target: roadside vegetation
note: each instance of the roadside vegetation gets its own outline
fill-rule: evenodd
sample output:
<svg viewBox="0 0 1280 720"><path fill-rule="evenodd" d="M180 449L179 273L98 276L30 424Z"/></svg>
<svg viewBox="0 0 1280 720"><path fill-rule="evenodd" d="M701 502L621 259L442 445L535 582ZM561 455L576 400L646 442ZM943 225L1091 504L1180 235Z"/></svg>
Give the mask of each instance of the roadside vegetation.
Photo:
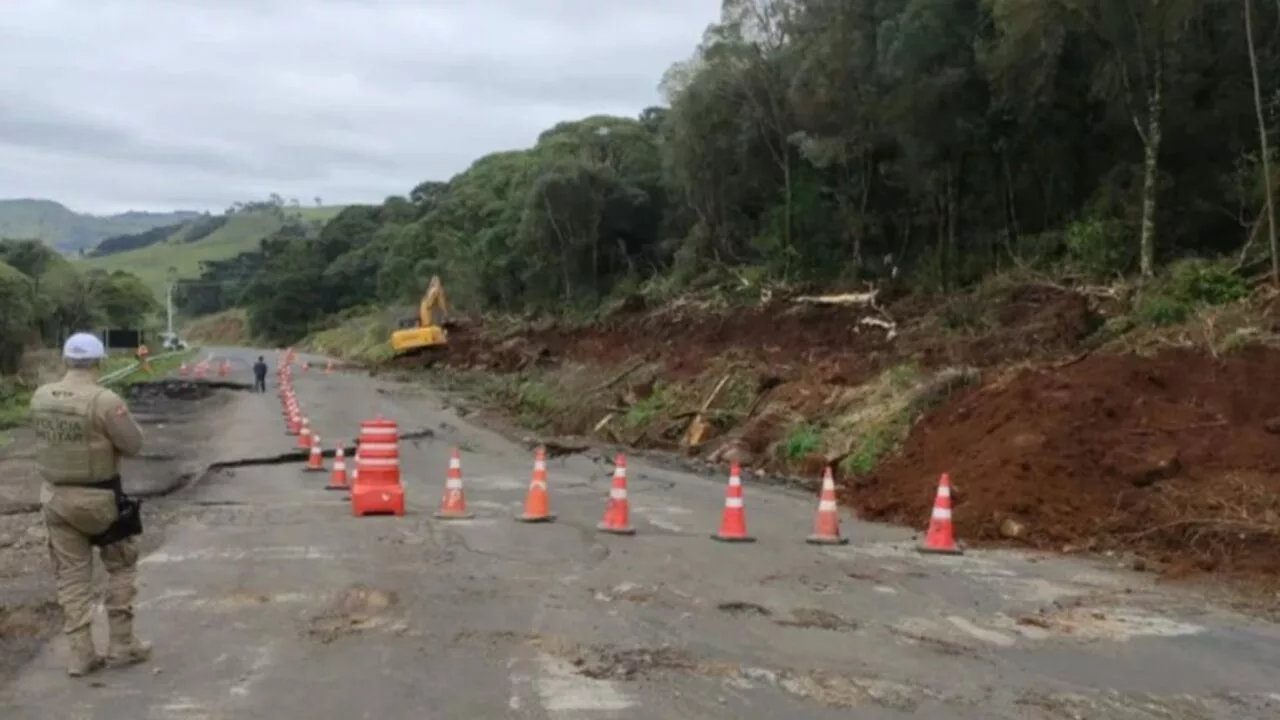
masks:
<svg viewBox="0 0 1280 720"><path fill-rule="evenodd" d="M13 375L0 375L0 431L24 425L28 418L28 409L32 393L38 385L56 379L64 369L58 352L51 350L29 352L24 356L21 369ZM104 364L104 375L120 371L129 366L135 366L133 371L112 379L111 386L120 388L166 375L177 369L183 362L190 362L198 351L195 347L185 351L156 354L150 362L151 372L146 372L137 364L135 354L126 352L112 353Z"/></svg>
<svg viewBox="0 0 1280 720"><path fill-rule="evenodd" d="M123 271L83 270L42 243L34 240L0 240L0 357L0 427L10 427L24 421L30 393L38 383L47 380L58 367L57 352L46 348L57 348L70 332L103 327L134 328L147 325L160 309L158 302L137 276ZM113 368L132 360L127 354L110 358L107 364Z"/></svg>
<svg viewBox="0 0 1280 720"><path fill-rule="evenodd" d="M177 370L183 363L191 363L199 352L199 347L191 347L186 350L169 353L163 353L153 356L149 363L150 373L138 365L130 372L114 379L111 384L116 387L127 387L142 382L147 382L170 374ZM127 364L133 364L132 360Z"/></svg>

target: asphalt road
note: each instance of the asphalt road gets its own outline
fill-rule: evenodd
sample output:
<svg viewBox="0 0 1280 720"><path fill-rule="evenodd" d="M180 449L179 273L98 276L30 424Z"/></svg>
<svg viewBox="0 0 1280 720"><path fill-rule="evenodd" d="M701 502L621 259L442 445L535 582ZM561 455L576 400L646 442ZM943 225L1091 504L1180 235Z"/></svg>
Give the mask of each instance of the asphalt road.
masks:
<svg viewBox="0 0 1280 720"><path fill-rule="evenodd" d="M0 716L7 720L213 718L413 719L478 718L679 720L875 718L1070 718L1179 719L1280 717L1274 668L1280 667L1280 634L1274 626L1210 607L1187 591L1153 586L1146 577L1079 561L1006 552L970 552L959 558L914 553L911 531L845 520L848 547L807 546L816 499L745 480L748 525L757 544L719 544L708 538L719 523L725 477L699 477L634 460L628 464L635 537L598 534L612 467L595 452L549 462L554 524L516 523L533 464L530 450L467 422L428 390L313 369L296 377L300 401L326 445L356 436L359 422L382 413L408 431L430 429L435 437L401 443L409 510L405 518L354 518L342 494L322 489L328 476L303 473L300 464L251 466L209 475L191 493L190 513L167 531L163 545L143 559L139 627L157 646L153 664L73 681L64 676L60 642L48 647L0 696ZM211 437L201 457L232 459L272 455L292 449L273 389L266 397L238 392L221 433ZM474 520L435 521L451 448L462 450L463 478ZM235 358L235 379L245 380L254 350L213 349L211 355Z"/></svg>

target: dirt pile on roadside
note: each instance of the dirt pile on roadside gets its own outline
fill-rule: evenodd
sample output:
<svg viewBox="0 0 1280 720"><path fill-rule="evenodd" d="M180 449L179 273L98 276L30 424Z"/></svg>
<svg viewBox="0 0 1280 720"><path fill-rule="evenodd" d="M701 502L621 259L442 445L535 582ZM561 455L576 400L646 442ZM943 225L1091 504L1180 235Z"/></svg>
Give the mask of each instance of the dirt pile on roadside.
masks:
<svg viewBox="0 0 1280 720"><path fill-rule="evenodd" d="M620 312L591 327L549 324L504 331L477 323L452 338L440 364L498 374L544 368L526 382L551 397L575 397L593 411L567 430L559 404L549 427L649 447L694 407L724 378L733 377L732 392L722 393L714 446L733 441L748 448L759 469L817 477L818 466L843 449L838 440L853 438L859 450L875 444L866 423L848 424L852 399L878 377L921 377L945 368L981 368L982 383L956 392L915 424L899 452L889 452L872 473L842 478L842 501L865 518L922 527L928 519L939 473L950 472L957 487L956 521L959 538L970 543L1015 543L1053 551L1133 551L1164 573L1215 571L1249 577L1280 576L1280 397L1270 390L1280 382L1280 351L1252 347L1214 356L1177 348L1155 356L1079 355L1103 323L1095 301L1062 288L1024 283L946 300L906 296L883 308L800 303L794 298L729 311L692 302ZM642 359L655 367L667 401L659 408L628 382L611 384L607 380ZM611 414L628 421L617 439L600 430ZM864 322L869 316L893 322L895 332ZM523 377L513 403L526 401ZM773 381L767 392L755 389L766 376ZM590 404L583 396L606 386ZM540 408L515 407L522 417Z"/></svg>
<svg viewBox="0 0 1280 720"><path fill-rule="evenodd" d="M1168 351L1156 357L1093 356L1061 369L1025 370L972 390L920 421L899 454L868 477L845 479L841 498L866 518L920 526L927 521L939 472L949 472L958 489L954 518L960 538L972 542L1016 540L1042 549L1131 550L1179 569L1280 573L1280 434L1280 396L1271 390L1280 382L1280 351L1253 347L1217 358L1193 351Z"/></svg>
<svg viewBox="0 0 1280 720"><path fill-rule="evenodd" d="M797 381L845 386L858 385L892 364L909 361L927 366L960 365L987 367L1014 360L1057 357L1072 353L1102 322L1084 296L1057 288L1013 285L982 296L941 302L921 297L905 297L879 311L860 306L810 304L785 299L758 306L726 309L688 301L654 309L615 313L598 324L584 327L549 324L502 333L478 325L450 334L449 349L437 358L444 365L506 373L567 360L610 368L645 357L662 362L664 377L676 381L691 379L729 360L764 368ZM896 327L892 338L883 327L864 322L867 318L892 322Z"/></svg>

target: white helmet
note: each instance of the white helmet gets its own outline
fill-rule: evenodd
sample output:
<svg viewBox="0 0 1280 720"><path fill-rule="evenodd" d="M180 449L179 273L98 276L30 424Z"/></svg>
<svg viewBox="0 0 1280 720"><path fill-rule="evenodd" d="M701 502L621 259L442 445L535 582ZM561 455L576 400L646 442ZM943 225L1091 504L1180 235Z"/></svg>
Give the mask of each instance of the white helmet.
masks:
<svg viewBox="0 0 1280 720"><path fill-rule="evenodd" d="M64 343L63 358L70 360L91 360L105 357L106 351L102 341L94 335L89 333L75 333Z"/></svg>

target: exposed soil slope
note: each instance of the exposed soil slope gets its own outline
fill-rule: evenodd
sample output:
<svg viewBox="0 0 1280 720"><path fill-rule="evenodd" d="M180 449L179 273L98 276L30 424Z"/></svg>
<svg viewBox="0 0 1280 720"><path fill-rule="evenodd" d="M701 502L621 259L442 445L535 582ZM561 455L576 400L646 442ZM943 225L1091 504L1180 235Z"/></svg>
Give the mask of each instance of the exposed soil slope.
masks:
<svg viewBox="0 0 1280 720"><path fill-rule="evenodd" d="M1280 382L1280 351L1253 347L1216 358L1186 350L1169 350L1152 359L1134 356L1095 356L1061 369L1026 369L970 392L926 418L916 427L902 450L869 477L848 480L843 499L867 517L917 525L928 517L939 473L948 472L960 490L954 514L958 535L974 542L1012 537L1041 548L1128 549L1180 567L1280 573L1280 441L1274 418L1280 414L1280 396L1271 390Z"/></svg>
<svg viewBox="0 0 1280 720"><path fill-rule="evenodd" d="M1168 348L1152 357L1086 352L1103 320L1094 302L1080 295L1044 286L1016 286L943 305L924 299L902 299L883 310L783 302L729 312L694 303L616 314L603 324L589 327L549 326L502 331L475 323L452 335L449 349L438 358L446 366L537 378L581 412L550 412L549 429L674 448L689 414L719 379L732 374L748 395L769 393L765 403L739 401L696 452L719 460L733 443L755 468L816 476L831 457L847 457L865 429L856 408L868 389L905 364L926 370L960 366L982 369L981 382L926 408L901 448L861 475L846 465L841 482L843 503L865 517L921 527L927 523L939 473L949 472L958 488L955 518L959 537L970 544L1011 543L1058 551L1130 550L1166 572L1217 571L1259 578L1280 578L1280 433L1280 351L1256 347L1218 352ZM644 358L679 399L644 421L658 430L612 434L599 420L647 397L655 379L629 379L600 394L601 381ZM817 421L827 446L800 454L783 452L800 419ZM894 334L863 321L869 316L894 322Z"/></svg>
<svg viewBox="0 0 1280 720"><path fill-rule="evenodd" d="M666 378L691 379L728 358L794 375L794 380L855 386L887 366L910 360L929 366L964 364L987 367L1011 361L1055 357L1074 352L1081 341L1093 333L1102 321L1084 296L1052 288L1022 286L1008 288L986 299L981 307L954 304L941 306L925 298L907 298L888 306L884 314L857 307L813 305L782 301L759 307L721 311L693 302L652 310L616 314L600 324L582 328L556 325L496 337L477 327L450 334L450 348L441 360L448 365L508 372L528 366L533 360L586 362L603 366L619 365L641 357L661 360ZM888 317L898 326L893 338L882 328L860 322L867 317Z"/></svg>

